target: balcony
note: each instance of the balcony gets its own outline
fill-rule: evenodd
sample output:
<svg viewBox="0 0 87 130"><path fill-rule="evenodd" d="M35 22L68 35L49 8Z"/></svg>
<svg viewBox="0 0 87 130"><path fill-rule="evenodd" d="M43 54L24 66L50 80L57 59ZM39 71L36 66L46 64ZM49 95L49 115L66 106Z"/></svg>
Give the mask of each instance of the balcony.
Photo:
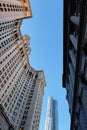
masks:
<svg viewBox="0 0 87 130"><path fill-rule="evenodd" d="M74 70L75 70L76 64L76 58L72 50L69 50L70 57L73 65L74 66Z"/></svg>
<svg viewBox="0 0 87 130"><path fill-rule="evenodd" d="M74 84L72 82L71 75L69 73L69 90L70 88L72 99L73 97L73 93L74 91L73 86Z"/></svg>
<svg viewBox="0 0 87 130"><path fill-rule="evenodd" d="M70 17L71 23L72 21L75 25L79 26L79 21L80 17L78 16L72 16Z"/></svg>
<svg viewBox="0 0 87 130"><path fill-rule="evenodd" d="M70 36L70 39L76 51L77 51L77 39L72 33Z"/></svg>
<svg viewBox="0 0 87 130"><path fill-rule="evenodd" d="M72 64L70 62L69 67L70 73L73 85L74 85L75 74L74 71Z"/></svg>

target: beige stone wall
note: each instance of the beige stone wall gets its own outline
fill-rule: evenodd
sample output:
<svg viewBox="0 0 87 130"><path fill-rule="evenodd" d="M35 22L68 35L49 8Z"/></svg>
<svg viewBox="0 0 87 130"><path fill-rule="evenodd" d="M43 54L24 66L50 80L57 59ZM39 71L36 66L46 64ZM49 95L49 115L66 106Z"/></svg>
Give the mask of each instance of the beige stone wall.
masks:
<svg viewBox="0 0 87 130"><path fill-rule="evenodd" d="M20 19L32 17L32 14L29 1L27 0L23 1L25 0L19 0L21 1L15 0L1 0L0 3L0 22L4 22L13 20L18 19Z"/></svg>
<svg viewBox="0 0 87 130"><path fill-rule="evenodd" d="M28 35L22 36L20 29L21 24L23 19L26 18L32 17L32 14L30 6L29 0L0 0L0 102L5 110L5 112L11 123L14 126L15 130L19 130L19 128L24 127L22 128L26 127L27 115L25 114L28 114L30 110L30 107L35 113L34 109L35 110L37 105L37 101L41 100L40 104L39 102L39 107L40 111L36 113L39 114L38 121L38 125L39 127L40 112L41 110L42 98L44 93L45 79L42 71L36 71L30 66L29 59L28 55L29 55L31 50L29 46L30 42L30 38ZM33 115L30 117L33 121L37 119L33 116ZM37 80L37 74L41 73L41 75L40 75ZM34 99L35 99L35 101L32 105L32 103ZM41 86L39 90L39 85ZM37 96L38 94L40 92L39 96ZM31 124L31 128L32 126L32 122ZM37 98L39 99L35 98L36 97L39 97Z"/></svg>

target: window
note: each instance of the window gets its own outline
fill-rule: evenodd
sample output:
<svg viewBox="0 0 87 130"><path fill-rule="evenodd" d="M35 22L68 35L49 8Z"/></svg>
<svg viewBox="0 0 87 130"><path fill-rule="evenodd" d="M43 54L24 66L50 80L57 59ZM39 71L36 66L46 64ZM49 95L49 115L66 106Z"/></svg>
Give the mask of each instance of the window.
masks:
<svg viewBox="0 0 87 130"><path fill-rule="evenodd" d="M28 11L28 9L29 8L25 7L25 10Z"/></svg>
<svg viewBox="0 0 87 130"><path fill-rule="evenodd" d="M12 96L10 93L9 97L11 98Z"/></svg>
<svg viewBox="0 0 87 130"><path fill-rule="evenodd" d="M38 75L35 75L35 79L39 78L38 77Z"/></svg>
<svg viewBox="0 0 87 130"><path fill-rule="evenodd" d="M10 100L8 97L7 99L8 103Z"/></svg>
<svg viewBox="0 0 87 130"><path fill-rule="evenodd" d="M3 82L1 85L1 88L5 87L4 86Z"/></svg>
<svg viewBox="0 0 87 130"><path fill-rule="evenodd" d="M0 80L0 84L2 82L1 78Z"/></svg>
<svg viewBox="0 0 87 130"><path fill-rule="evenodd" d="M5 102L4 106L7 107L7 103Z"/></svg>
<svg viewBox="0 0 87 130"><path fill-rule="evenodd" d="M17 106L21 107L20 106L20 105L17 101Z"/></svg>
<svg viewBox="0 0 87 130"><path fill-rule="evenodd" d="M12 112L12 109L10 109L10 112Z"/></svg>
<svg viewBox="0 0 87 130"><path fill-rule="evenodd" d="M16 118L17 114L15 111L14 112L13 110L13 114Z"/></svg>
<svg viewBox="0 0 87 130"><path fill-rule="evenodd" d="M3 11L2 4L0 2L0 11Z"/></svg>
<svg viewBox="0 0 87 130"><path fill-rule="evenodd" d="M3 78L1 79L4 79L4 75L0 76Z"/></svg>
<svg viewBox="0 0 87 130"><path fill-rule="evenodd" d="M22 102L22 100L20 99L17 100L20 102Z"/></svg>

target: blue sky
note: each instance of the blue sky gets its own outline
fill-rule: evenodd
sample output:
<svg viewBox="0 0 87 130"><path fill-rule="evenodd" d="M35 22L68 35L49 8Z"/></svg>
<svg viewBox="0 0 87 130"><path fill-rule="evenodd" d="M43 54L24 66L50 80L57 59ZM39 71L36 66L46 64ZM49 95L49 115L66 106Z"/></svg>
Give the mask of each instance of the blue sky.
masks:
<svg viewBox="0 0 87 130"><path fill-rule="evenodd" d="M32 11L33 16L31 19L27 19L23 21L21 29L22 30L22 34L26 34L30 35L30 41L31 53L29 57L31 66L35 69L38 70L44 70L46 82L47 85L46 86L43 100L41 118L40 125L40 129L38 130L44 130L45 122L46 115L47 103L48 96L52 96L54 99L58 100L58 126L59 130L69 130L70 128L70 119L68 109L68 104L65 97L66 97L66 90L62 88L62 80L63 56L63 0L36 0L38 1L33 0L31 2L30 0Z"/></svg>

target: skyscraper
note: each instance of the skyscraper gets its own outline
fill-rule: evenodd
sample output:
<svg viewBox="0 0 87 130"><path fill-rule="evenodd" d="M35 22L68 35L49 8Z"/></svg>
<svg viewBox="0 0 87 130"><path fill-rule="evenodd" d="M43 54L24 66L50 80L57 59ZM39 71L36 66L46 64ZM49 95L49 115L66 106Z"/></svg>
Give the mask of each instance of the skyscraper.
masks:
<svg viewBox="0 0 87 130"><path fill-rule="evenodd" d="M63 68L63 87L65 87L67 91L67 94L66 99L68 100L69 106L69 110L71 118L71 130L87 130L87 1L85 0L64 0L64 43Z"/></svg>
<svg viewBox="0 0 87 130"><path fill-rule="evenodd" d="M4 22L11 21L16 19L20 19L32 17L32 14L29 0L7 0L9 1L5 0L0 0L0 22Z"/></svg>
<svg viewBox="0 0 87 130"><path fill-rule="evenodd" d="M29 46L30 42L30 38L28 35L22 36L20 29L20 27L24 18L28 18L32 17L32 14L30 6L29 0L1 0L0 3L0 29L1 33L0 38L0 102L4 109L4 111L10 122L13 126L15 130L20 130L18 129L27 130L38 130L39 128L39 124L41 109L42 101L44 93L44 86L46 85L44 73L42 70L38 71L34 70L30 65L29 60L28 54L29 55L31 50Z"/></svg>
<svg viewBox="0 0 87 130"><path fill-rule="evenodd" d="M45 130L58 130L58 113L57 106L58 108L57 104L57 101L52 98L53 97L48 97L47 111L45 125Z"/></svg>

